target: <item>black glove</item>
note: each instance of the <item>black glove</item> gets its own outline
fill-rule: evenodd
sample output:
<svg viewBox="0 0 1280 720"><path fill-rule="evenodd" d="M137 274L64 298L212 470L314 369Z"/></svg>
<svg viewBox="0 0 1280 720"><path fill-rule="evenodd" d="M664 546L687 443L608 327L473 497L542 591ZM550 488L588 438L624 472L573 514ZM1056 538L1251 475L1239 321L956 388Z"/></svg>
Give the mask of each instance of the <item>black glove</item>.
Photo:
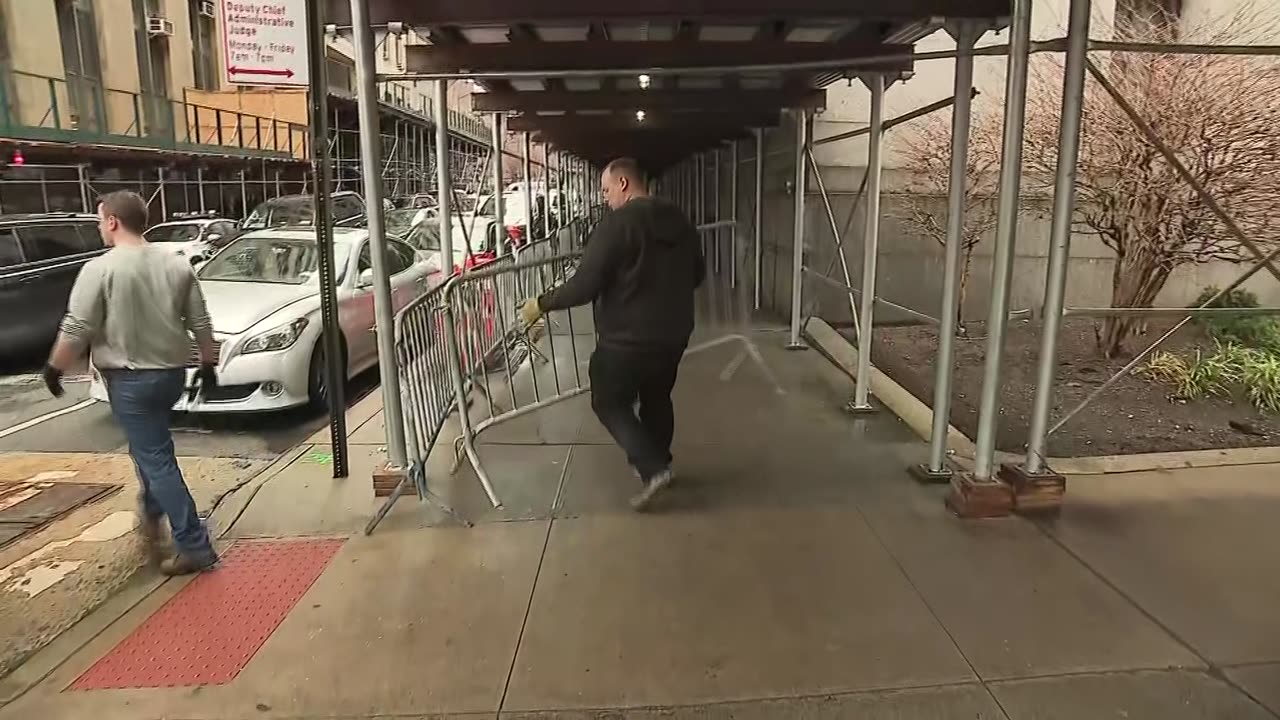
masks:
<svg viewBox="0 0 1280 720"><path fill-rule="evenodd" d="M200 391L203 394L215 389L219 386L214 364L206 363L201 365L197 373Z"/></svg>
<svg viewBox="0 0 1280 720"><path fill-rule="evenodd" d="M64 390L61 380L64 372L49 364L46 364L42 372L42 377L50 393L56 398L63 396Z"/></svg>

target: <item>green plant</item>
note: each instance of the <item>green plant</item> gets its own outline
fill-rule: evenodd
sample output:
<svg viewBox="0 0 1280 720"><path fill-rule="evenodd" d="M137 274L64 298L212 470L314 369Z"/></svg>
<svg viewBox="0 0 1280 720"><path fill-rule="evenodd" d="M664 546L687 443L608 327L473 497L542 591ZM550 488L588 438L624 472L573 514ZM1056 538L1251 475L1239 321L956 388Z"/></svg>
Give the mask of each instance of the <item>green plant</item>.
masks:
<svg viewBox="0 0 1280 720"><path fill-rule="evenodd" d="M1170 352L1157 352L1139 369L1140 374L1162 383L1173 385L1175 397L1191 400L1215 396L1227 396L1237 391L1243 394L1253 406L1263 411L1280 414L1280 356L1267 350L1246 347L1236 343L1219 343L1211 354L1204 355L1198 350L1191 360Z"/></svg>
<svg viewBox="0 0 1280 720"><path fill-rule="evenodd" d="M1280 413L1280 357L1270 353L1254 352L1242 367L1241 383L1250 402L1259 409L1271 413Z"/></svg>
<svg viewBox="0 0 1280 720"><path fill-rule="evenodd" d="M1280 352L1280 325L1275 317L1259 315L1211 315L1199 317L1198 322L1213 339L1225 343L1237 343L1246 347L1264 349L1274 352ZM1220 289L1211 286L1205 288L1194 302L1193 307L1224 308L1256 308L1260 306L1257 296L1248 290L1234 289L1215 299Z"/></svg>
<svg viewBox="0 0 1280 720"><path fill-rule="evenodd" d="M1162 383L1177 384L1190 373L1189 365L1184 358L1174 353L1163 351L1157 351L1137 370L1140 374Z"/></svg>

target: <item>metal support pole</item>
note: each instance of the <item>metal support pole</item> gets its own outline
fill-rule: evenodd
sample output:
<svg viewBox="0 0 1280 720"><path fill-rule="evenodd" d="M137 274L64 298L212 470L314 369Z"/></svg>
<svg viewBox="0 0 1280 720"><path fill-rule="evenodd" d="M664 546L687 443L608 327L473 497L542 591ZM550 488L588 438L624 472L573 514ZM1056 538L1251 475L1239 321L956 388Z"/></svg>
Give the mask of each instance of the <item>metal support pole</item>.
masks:
<svg viewBox="0 0 1280 720"><path fill-rule="evenodd" d="M1066 54L1057 168L1056 172L1048 265L1043 312L1043 322L1036 390L1031 417L1027 451L1024 467L1026 474L1038 474L1044 470L1044 458L1057 362L1057 344L1064 304L1075 200L1075 185L1079 152L1091 6L1090 0L1071 0L1068 33L1068 49Z"/></svg>
<svg viewBox="0 0 1280 720"><path fill-rule="evenodd" d="M738 179L739 173L739 151L740 143L736 139L731 143L730 162L730 217L735 223L739 223L739 201L738 197L739 191ZM730 287L737 288L737 270L739 262L738 255L738 236L740 224L736 224L729 229L730 241L729 255L730 259Z"/></svg>
<svg viewBox="0 0 1280 720"><path fill-rule="evenodd" d="M381 143L376 82L375 43L369 18L368 0L350 0L354 46L359 121L360 161L365 194L369 246L371 251L375 321L384 422L389 465L404 469L407 465L406 443L399 376L395 347L394 314L390 276L387 265L388 246L385 234L383 196L384 187L381 175Z"/></svg>
<svg viewBox="0 0 1280 720"><path fill-rule="evenodd" d="M165 168L157 168L158 187L158 192L160 203L161 217L161 221L168 220L167 200L165 190Z"/></svg>
<svg viewBox="0 0 1280 720"><path fill-rule="evenodd" d="M550 169L550 158L551 154L549 144L543 143L543 157L541 178L543 203L542 207L543 237L550 238L552 228L550 206L552 183Z"/></svg>
<svg viewBox="0 0 1280 720"><path fill-rule="evenodd" d="M197 186L199 197L199 209L202 214L206 212L206 202L204 190L204 170L203 166L197 166Z"/></svg>
<svg viewBox="0 0 1280 720"><path fill-rule="evenodd" d="M246 171L245 169L241 169L239 173L240 179L241 203L242 213L245 218L250 214L250 209L248 205Z"/></svg>
<svg viewBox="0 0 1280 720"><path fill-rule="evenodd" d="M494 191L494 215L497 222L496 254L499 258L507 254L507 238L505 216L505 210L503 160L503 143L504 139L503 126L504 115L495 112L492 119L491 140L493 149L492 154L494 164L493 166L492 179Z"/></svg>
<svg viewBox="0 0 1280 720"><path fill-rule="evenodd" d="M722 152L717 148L711 152L712 164L712 181L711 188L713 199L714 218L712 221L717 223L723 219L722 212L722 195L721 178ZM718 227L712 230L710 237L714 254L714 268L717 275L721 272L722 264L722 229Z"/></svg>
<svg viewBox="0 0 1280 720"><path fill-rule="evenodd" d="M871 93L869 133L867 204L865 219L862 297L860 312L855 396L852 409L856 411L870 411L869 394L877 273L882 167L883 117L884 98L886 83L884 75L874 74L863 78Z"/></svg>
<svg viewBox="0 0 1280 720"><path fill-rule="evenodd" d="M318 250L322 332L324 352L334 478L348 477L345 383L347 379L336 295L336 278L330 192L332 184L332 170L329 160L328 92L325 24L320 3L308 3L306 8L309 42L308 62L312 163L314 182L314 225Z"/></svg>
<svg viewBox="0 0 1280 720"><path fill-rule="evenodd" d="M435 143L437 182L437 198L440 242L441 250L441 268L446 278L451 276L455 266L452 242L452 221L451 217L452 191L450 171L449 136L447 124L448 110L447 81L440 80L435 83L433 100L435 120Z"/></svg>
<svg viewBox="0 0 1280 720"><path fill-rule="evenodd" d="M525 210L525 232L524 243L531 243L534 239L534 211L532 185L531 154L531 133L522 133L521 151L523 190L523 198Z"/></svg>
<svg viewBox="0 0 1280 720"><path fill-rule="evenodd" d="M794 211L790 335L788 349L801 349L805 348L800 339L801 327L805 226L805 200L807 180L807 169L805 158L810 144L809 117L807 110L796 110L797 133L795 150Z"/></svg>
<svg viewBox="0 0 1280 720"><path fill-rule="evenodd" d="M754 194L755 203L753 229L754 303L754 309L759 310L762 303L763 237L763 201L764 197L763 188L765 154L764 130L757 127L754 131L755 143L755 165Z"/></svg>
<svg viewBox="0 0 1280 720"><path fill-rule="evenodd" d="M997 214L997 228L993 258L991 299L986 327L987 337L983 381L980 395L978 428L973 476L977 481L988 481L992 476L999 409L999 391L1001 384L1001 370L1005 340L1020 200L1020 187L1031 27L1031 0L1014 0L1005 95L1004 120Z"/></svg>
<svg viewBox="0 0 1280 720"><path fill-rule="evenodd" d="M955 105L953 110L948 205L943 282L938 348L935 360L935 382L933 402L933 413L927 474L943 476L950 474L945 464L948 438L954 364L954 349L960 312L959 303L968 159L971 123L973 72L974 68L973 55L962 55L956 59L954 82ZM958 50L972 49L981 33L980 28L971 21L959 20L955 34Z"/></svg>
<svg viewBox="0 0 1280 720"><path fill-rule="evenodd" d="M706 161L704 153L698 153L696 160L696 173L694 181L695 187L695 224L700 225L706 223L706 189L705 185L706 167ZM706 254L706 243L704 239L704 254Z"/></svg>
<svg viewBox="0 0 1280 720"><path fill-rule="evenodd" d="M85 165L79 164L77 168L78 183L80 192L83 211L87 214L95 212L91 207L90 190Z"/></svg>

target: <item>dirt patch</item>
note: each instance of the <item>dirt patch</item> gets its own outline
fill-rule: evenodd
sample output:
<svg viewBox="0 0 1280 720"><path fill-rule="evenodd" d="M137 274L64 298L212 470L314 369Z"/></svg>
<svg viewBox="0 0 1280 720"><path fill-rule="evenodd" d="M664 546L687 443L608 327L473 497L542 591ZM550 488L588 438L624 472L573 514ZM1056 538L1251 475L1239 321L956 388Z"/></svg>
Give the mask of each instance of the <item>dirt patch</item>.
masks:
<svg viewBox="0 0 1280 720"><path fill-rule="evenodd" d="M1049 453L1061 457L1072 457L1280 445L1280 417L1261 414L1246 401L1218 398L1190 401L1172 398L1169 386L1133 374L1123 377L1049 438ZM1028 433L1040 339L1040 325L1026 321L1012 321L1009 326L1000 399L997 446L1001 451L1022 452ZM1056 421L1126 364L1124 359L1108 361L1096 355L1093 320L1067 317L1060 338L1060 364L1051 420ZM876 328L873 349L873 363L922 401L932 406L937 330L930 326ZM972 439L976 435L979 397L985 351L985 329L981 323L970 323L967 337L957 342L952 417L952 424ZM1189 353L1209 342L1198 329L1188 327L1167 341L1161 349ZM1145 337L1134 342L1140 349L1166 329L1153 326ZM1251 433L1237 429L1233 424L1247 428Z"/></svg>

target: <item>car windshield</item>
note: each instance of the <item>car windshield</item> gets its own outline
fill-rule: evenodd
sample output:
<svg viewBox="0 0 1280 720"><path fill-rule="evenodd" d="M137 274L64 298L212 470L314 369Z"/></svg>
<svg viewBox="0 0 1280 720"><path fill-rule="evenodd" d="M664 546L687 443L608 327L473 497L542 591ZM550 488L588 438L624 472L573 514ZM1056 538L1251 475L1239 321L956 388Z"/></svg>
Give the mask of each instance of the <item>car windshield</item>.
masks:
<svg viewBox="0 0 1280 720"><path fill-rule="evenodd" d="M276 283L298 285L316 282L318 278L318 254L316 242L312 239L272 237L247 237L236 241L215 256L199 270L200 280ZM347 265L349 248L346 243L335 243L335 267L338 273L337 282L342 283Z"/></svg>
<svg viewBox="0 0 1280 720"><path fill-rule="evenodd" d="M284 199L280 198L267 201L257 206L243 223L246 229L259 229L289 225L311 225L313 221L313 206L311 197L297 197Z"/></svg>
<svg viewBox="0 0 1280 720"><path fill-rule="evenodd" d="M197 224L174 224L170 225L160 225L150 228L144 233L144 237L149 243L189 242L198 239L201 231L201 226Z"/></svg>
<svg viewBox="0 0 1280 720"><path fill-rule="evenodd" d="M403 237L409 233L421 211L417 209L401 209L385 213L385 224L387 232L393 234Z"/></svg>

